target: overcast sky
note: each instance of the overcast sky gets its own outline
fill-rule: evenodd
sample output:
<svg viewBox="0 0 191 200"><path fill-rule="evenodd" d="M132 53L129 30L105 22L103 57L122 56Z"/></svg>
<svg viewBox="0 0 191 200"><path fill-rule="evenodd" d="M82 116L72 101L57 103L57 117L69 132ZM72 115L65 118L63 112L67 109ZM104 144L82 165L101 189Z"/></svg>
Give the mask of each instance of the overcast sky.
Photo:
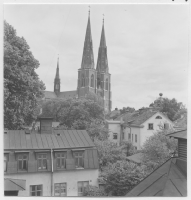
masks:
<svg viewBox="0 0 191 200"><path fill-rule="evenodd" d="M187 5L161 5L143 4L107 5L91 5L91 25L95 66L96 67L101 32L103 12L105 16L105 29L108 57L109 71L111 74L111 89L112 93L113 109L116 107L120 108L128 106L136 108L149 106L157 97L161 91L164 97L171 98L175 98L179 101L187 105L187 85L188 63L188 26L189 14ZM77 90L77 72L81 65L82 55L88 16L88 5L79 5L75 4L69 5L58 4L54 5L17 5L4 5L4 19L17 30L18 36L23 36L29 45L34 56L40 62L40 66L37 70L39 77L45 84L48 91L53 91L53 84L56 72L57 56L59 53L60 64L61 91Z"/></svg>

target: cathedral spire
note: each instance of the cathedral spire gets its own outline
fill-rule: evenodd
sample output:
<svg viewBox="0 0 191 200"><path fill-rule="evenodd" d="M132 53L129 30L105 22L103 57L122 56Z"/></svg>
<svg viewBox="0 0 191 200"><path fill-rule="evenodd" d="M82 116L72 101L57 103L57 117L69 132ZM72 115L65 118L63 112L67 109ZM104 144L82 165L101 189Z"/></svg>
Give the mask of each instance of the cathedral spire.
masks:
<svg viewBox="0 0 191 200"><path fill-rule="evenodd" d="M88 22L86 32L84 44L83 54L82 59L81 68L94 68L94 63L93 46L91 31L90 16L90 10L87 12L89 12L88 17Z"/></svg>
<svg viewBox="0 0 191 200"><path fill-rule="evenodd" d="M99 72L103 72L108 73L108 67L107 52L106 40L105 36L104 23L104 17L103 19L102 31L101 34L100 45L98 53L98 57L96 70Z"/></svg>
<svg viewBox="0 0 191 200"><path fill-rule="evenodd" d="M56 75L54 81L54 91L56 94L57 96L59 94L60 90L60 83L59 70L59 58L58 56L57 64Z"/></svg>

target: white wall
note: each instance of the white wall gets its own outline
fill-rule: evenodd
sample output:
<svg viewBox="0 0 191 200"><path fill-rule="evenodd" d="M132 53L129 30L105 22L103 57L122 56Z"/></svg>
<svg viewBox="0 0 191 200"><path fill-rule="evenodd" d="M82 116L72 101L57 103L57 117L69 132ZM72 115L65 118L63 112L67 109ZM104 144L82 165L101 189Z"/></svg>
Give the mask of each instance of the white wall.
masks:
<svg viewBox="0 0 191 200"><path fill-rule="evenodd" d="M120 132L121 130L120 121L108 121L109 136L109 137L108 139L113 142L117 143L119 146L120 140ZM115 139L113 139L113 133L117 133L117 140Z"/></svg>
<svg viewBox="0 0 191 200"><path fill-rule="evenodd" d="M53 186L55 182L56 183L67 183L67 196L78 196L78 191L77 182L80 181L89 181L90 186L91 185L98 186L98 176L99 172L98 169L78 169L80 170L62 171L58 172L54 172L53 179ZM3 176L6 178L19 179L26 180L26 190L22 191L19 191L18 197L19 196L30 196L30 185L43 185L43 196L51 196L51 173L49 172L46 172L42 173L31 173L13 174ZM54 194L54 189L53 191L53 196Z"/></svg>

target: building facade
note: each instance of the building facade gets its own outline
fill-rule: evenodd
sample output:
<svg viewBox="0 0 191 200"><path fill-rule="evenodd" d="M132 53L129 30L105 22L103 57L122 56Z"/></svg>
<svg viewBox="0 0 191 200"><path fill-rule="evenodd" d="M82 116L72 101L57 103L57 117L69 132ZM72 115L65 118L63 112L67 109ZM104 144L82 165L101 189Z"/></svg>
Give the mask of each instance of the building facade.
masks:
<svg viewBox="0 0 191 200"><path fill-rule="evenodd" d="M52 130L51 119L41 119L40 132L19 130L11 131L6 131L4 134L4 178L9 181L13 180L24 181L25 183L24 189L18 191L18 196L83 196L85 187L89 185L98 186L98 159L97 150L86 131L70 130L71 131L63 130Z"/></svg>
<svg viewBox="0 0 191 200"><path fill-rule="evenodd" d="M105 112L110 112L112 107L111 94L111 75L109 72L108 62L107 55L107 50L105 34L104 25L104 19L103 22L100 43L98 52L97 67L95 68L94 60L93 45L91 30L90 15L89 11L88 21L87 25L85 38L82 59L81 66L78 70L77 90L60 92L61 86L59 71L59 59L57 65L56 74L54 82L54 92L50 91L45 91L45 100L53 99L57 99L78 98L85 98L89 94L94 94L98 96L102 99Z"/></svg>
<svg viewBox="0 0 191 200"><path fill-rule="evenodd" d="M114 142L118 143L119 145L121 141L131 141L135 148L135 149L140 150L146 139L153 135L155 132L159 131L161 127L165 128L166 129L172 129L173 127L173 122L170 120L163 114L159 112L155 112L148 110L144 111L140 111L132 113L127 113L123 115L118 117L116 120L108 121L109 135L109 139Z"/></svg>

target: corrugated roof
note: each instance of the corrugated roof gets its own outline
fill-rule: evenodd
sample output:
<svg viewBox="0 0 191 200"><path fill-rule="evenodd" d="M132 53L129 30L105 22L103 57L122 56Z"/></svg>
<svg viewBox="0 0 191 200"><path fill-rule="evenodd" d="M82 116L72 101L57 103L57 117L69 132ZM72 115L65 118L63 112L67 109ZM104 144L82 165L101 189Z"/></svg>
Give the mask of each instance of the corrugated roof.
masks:
<svg viewBox="0 0 191 200"><path fill-rule="evenodd" d="M71 98L72 96L72 98L75 97L76 97L77 91L76 90L74 91L69 91L61 92L58 94L58 98Z"/></svg>
<svg viewBox="0 0 191 200"><path fill-rule="evenodd" d="M183 139L187 139L187 130L180 130L182 131L178 131L173 133L168 134L169 137L171 137Z"/></svg>
<svg viewBox="0 0 191 200"><path fill-rule="evenodd" d="M14 191L25 190L26 186L26 180L13 179L5 178L4 181L4 191Z"/></svg>
<svg viewBox="0 0 191 200"><path fill-rule="evenodd" d="M138 153L127 157L127 159L134 162L139 164L140 163L142 162L143 153Z"/></svg>
<svg viewBox="0 0 191 200"><path fill-rule="evenodd" d="M153 111L148 110L141 112L140 113L136 111L137 112L130 113L126 113L117 117L115 120L120 120L122 118L125 123L130 122L137 125L141 125L143 123L148 119L153 116L153 115L157 113L157 111Z"/></svg>
<svg viewBox="0 0 191 200"><path fill-rule="evenodd" d="M57 98L57 94L56 96L55 92L49 91L44 91L44 94L45 98L52 99Z"/></svg>
<svg viewBox="0 0 191 200"><path fill-rule="evenodd" d="M11 130L7 131L7 134L4 134L4 149L6 150L13 149L47 149L54 148L52 149L63 148L74 148L89 147L93 147L95 146L88 134L85 130L53 130L53 134L42 134L35 132L33 132L29 134L25 134L25 130Z"/></svg>
<svg viewBox="0 0 191 200"><path fill-rule="evenodd" d="M185 175L179 169L176 164L176 159L178 158L171 158L166 162L154 171L137 185L129 192L128 192L126 196L130 197L143 196L147 197L152 196L164 196L168 197L187 196L187 179Z"/></svg>

